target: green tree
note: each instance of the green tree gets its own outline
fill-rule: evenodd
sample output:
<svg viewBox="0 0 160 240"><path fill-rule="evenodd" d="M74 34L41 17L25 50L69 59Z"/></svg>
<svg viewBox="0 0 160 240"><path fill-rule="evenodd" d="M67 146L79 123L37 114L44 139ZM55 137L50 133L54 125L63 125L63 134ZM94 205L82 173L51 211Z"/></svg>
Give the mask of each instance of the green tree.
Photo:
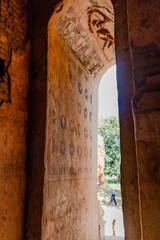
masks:
<svg viewBox="0 0 160 240"><path fill-rule="evenodd" d="M104 140L105 151L105 155L104 174L107 175L112 176L114 175L119 176L120 174L120 163L121 159L120 154L120 142L119 125L119 121L117 117L112 116L112 117L107 118L103 119L100 120L99 125L98 131L101 136L102 136Z"/></svg>

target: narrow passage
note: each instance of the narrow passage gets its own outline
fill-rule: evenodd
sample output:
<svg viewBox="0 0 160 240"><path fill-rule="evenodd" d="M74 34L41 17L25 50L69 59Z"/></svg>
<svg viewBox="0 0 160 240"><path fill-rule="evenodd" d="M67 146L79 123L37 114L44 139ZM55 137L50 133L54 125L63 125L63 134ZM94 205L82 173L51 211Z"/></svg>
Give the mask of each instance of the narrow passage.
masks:
<svg viewBox="0 0 160 240"><path fill-rule="evenodd" d="M98 135L98 159L97 180L98 190L97 190L99 205L99 218L100 240L105 238L105 240L124 240L124 228L123 224L122 201L121 197L120 174L120 164L121 160L120 149L120 138L119 129L118 108L117 91L116 74L116 66L113 66L105 73L101 80L99 90L99 96Z"/></svg>

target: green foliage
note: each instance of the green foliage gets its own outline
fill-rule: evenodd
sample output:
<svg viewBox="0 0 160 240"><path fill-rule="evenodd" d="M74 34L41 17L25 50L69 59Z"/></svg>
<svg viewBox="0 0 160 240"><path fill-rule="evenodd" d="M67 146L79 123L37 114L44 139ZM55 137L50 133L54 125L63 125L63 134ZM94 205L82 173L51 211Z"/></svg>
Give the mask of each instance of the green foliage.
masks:
<svg viewBox="0 0 160 240"><path fill-rule="evenodd" d="M105 180L105 183L112 184L119 184L118 180Z"/></svg>
<svg viewBox="0 0 160 240"><path fill-rule="evenodd" d="M112 116L112 117L107 118L103 119L100 120L99 125L98 131L101 136L102 136L104 140L105 152L105 158L104 173L105 175L114 176L119 176L120 174L120 142L119 125L119 121L117 117Z"/></svg>

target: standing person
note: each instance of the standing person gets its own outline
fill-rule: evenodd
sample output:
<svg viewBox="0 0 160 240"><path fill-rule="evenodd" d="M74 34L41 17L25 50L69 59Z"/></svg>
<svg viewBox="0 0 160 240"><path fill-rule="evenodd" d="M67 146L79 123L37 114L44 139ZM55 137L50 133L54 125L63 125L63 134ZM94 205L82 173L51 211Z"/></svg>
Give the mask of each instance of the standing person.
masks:
<svg viewBox="0 0 160 240"><path fill-rule="evenodd" d="M115 191L113 189L110 194L111 195L111 199L108 205L110 205L112 202L113 200L114 202L117 207L117 203L115 197Z"/></svg>

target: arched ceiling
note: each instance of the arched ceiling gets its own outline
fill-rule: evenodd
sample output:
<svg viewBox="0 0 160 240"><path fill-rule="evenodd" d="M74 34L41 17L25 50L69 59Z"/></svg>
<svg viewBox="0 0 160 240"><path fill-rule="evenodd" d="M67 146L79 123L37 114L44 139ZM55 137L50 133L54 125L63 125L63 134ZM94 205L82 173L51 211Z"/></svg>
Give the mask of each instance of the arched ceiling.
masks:
<svg viewBox="0 0 160 240"><path fill-rule="evenodd" d="M112 66L115 62L115 55L114 32L114 16L112 3L108 0L101 0L97 1L91 0L68 0L64 1L61 1L57 6L53 15L56 30L61 38L63 39L68 46L91 75L93 77L100 78L107 69Z"/></svg>

